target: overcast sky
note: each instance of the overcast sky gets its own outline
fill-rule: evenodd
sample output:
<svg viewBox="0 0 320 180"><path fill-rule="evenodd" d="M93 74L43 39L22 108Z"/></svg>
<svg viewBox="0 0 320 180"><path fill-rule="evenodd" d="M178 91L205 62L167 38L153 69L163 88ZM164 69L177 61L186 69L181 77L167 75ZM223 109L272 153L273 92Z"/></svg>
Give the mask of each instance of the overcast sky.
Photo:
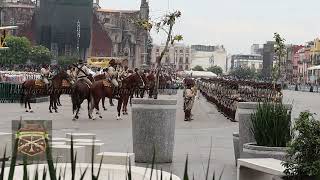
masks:
<svg viewBox="0 0 320 180"><path fill-rule="evenodd" d="M251 44L256 43L263 43L268 40L272 40L273 32L278 32L291 44L302 44L319 36L320 30L320 0L307 0L303 1L299 0L168 0L150 0L151 16L152 19L159 17L169 10L181 10L182 16L175 29L175 33L184 35L184 44L224 45L230 54L239 53L249 53ZM140 0L100 0L100 4L103 8L122 9L139 9L140 5ZM166 38L153 34L155 43L161 43Z"/></svg>

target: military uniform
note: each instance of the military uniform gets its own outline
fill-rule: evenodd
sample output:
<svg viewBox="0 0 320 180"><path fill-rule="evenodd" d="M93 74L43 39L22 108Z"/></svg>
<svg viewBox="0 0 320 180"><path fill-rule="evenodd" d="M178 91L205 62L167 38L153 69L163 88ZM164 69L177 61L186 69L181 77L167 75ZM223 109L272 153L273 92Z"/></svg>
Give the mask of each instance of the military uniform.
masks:
<svg viewBox="0 0 320 180"><path fill-rule="evenodd" d="M108 69L108 73L112 83L115 87L119 87L119 84L117 80L118 73L114 67L110 66Z"/></svg>
<svg viewBox="0 0 320 180"><path fill-rule="evenodd" d="M91 71L90 70L85 64L81 63L77 66L77 67L75 71L76 76L78 81L80 80L84 80L87 84L91 86L92 84L92 83L88 78L87 76L89 75Z"/></svg>
<svg viewBox="0 0 320 180"><path fill-rule="evenodd" d="M44 67L40 69L41 73L41 77L43 81L46 85L49 85L49 80L48 79L50 75L50 71L49 67L48 69Z"/></svg>

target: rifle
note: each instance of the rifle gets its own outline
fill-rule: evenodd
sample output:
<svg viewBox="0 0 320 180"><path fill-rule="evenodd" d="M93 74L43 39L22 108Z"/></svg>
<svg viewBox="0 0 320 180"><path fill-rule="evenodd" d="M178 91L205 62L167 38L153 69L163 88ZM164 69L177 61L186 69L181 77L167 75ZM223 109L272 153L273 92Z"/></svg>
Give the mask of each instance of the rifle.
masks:
<svg viewBox="0 0 320 180"><path fill-rule="evenodd" d="M72 64L72 65L85 74L86 77L90 76L89 75L76 65L74 64ZM78 74L77 73L77 75L78 75Z"/></svg>

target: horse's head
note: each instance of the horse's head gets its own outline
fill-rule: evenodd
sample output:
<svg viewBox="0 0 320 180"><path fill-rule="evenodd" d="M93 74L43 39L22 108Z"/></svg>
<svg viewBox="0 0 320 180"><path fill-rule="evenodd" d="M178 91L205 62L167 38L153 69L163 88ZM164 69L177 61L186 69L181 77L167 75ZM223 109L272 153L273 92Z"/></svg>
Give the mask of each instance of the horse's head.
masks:
<svg viewBox="0 0 320 180"><path fill-rule="evenodd" d="M127 78L127 83L131 85L132 87L136 87L143 88L145 87L145 82L144 82L142 77L138 72L136 73L135 73L131 75Z"/></svg>

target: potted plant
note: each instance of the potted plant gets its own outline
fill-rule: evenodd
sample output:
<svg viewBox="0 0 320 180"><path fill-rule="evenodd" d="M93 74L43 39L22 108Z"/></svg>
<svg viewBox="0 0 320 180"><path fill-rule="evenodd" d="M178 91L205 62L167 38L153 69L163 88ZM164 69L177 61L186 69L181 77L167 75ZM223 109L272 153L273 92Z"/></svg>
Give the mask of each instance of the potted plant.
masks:
<svg viewBox="0 0 320 180"><path fill-rule="evenodd" d="M283 163L283 166L286 168L284 172L288 177L287 179L294 180L315 180L320 179L320 121L315 120L313 116L310 112L302 112L297 120L296 120L294 128L293 128L295 136L293 140L289 144L287 151L287 154Z"/></svg>
<svg viewBox="0 0 320 180"><path fill-rule="evenodd" d="M286 146L288 142L292 139L291 122L291 112L290 108L285 105L281 103L263 103L258 105L256 112L252 114L250 119L252 124L250 129L253 135L256 142L247 143L243 145L243 152L250 157L257 158L273 158L281 160L285 158L286 152Z"/></svg>

